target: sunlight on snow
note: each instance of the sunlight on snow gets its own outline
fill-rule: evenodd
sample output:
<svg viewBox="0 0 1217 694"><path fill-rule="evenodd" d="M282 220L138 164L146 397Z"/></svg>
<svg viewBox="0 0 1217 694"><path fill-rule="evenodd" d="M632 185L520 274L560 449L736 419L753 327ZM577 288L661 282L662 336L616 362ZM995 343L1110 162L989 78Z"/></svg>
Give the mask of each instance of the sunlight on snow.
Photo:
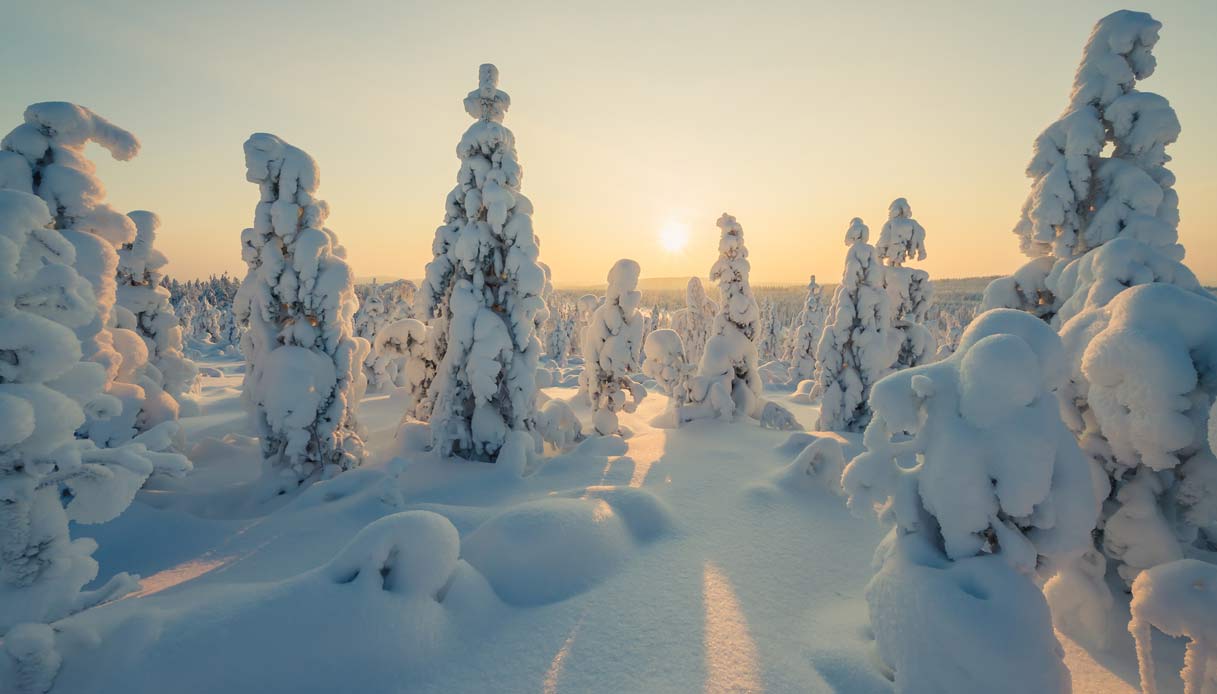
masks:
<svg viewBox="0 0 1217 694"><path fill-rule="evenodd" d="M642 486L652 466L661 458L666 447L666 432L660 431L653 434L643 434L634 436L630 439L629 454L634 463L634 469L628 487L638 488Z"/></svg>
<svg viewBox="0 0 1217 694"><path fill-rule="evenodd" d="M216 559L198 559L189 561L140 579L140 590L134 593L129 597L140 597L150 595L167 589L203 575L227 563L231 557L225 557Z"/></svg>
<svg viewBox="0 0 1217 694"><path fill-rule="evenodd" d="M543 684L543 694L556 694L558 690L558 683L563 671L565 663L586 614L585 612L571 629L563 644L555 655L547 671Z"/></svg>
<svg viewBox="0 0 1217 694"><path fill-rule="evenodd" d="M1064 661L1071 674L1072 682L1072 690L1074 694L1140 694L1139 686L1131 684L1122 679L1105 666L1096 661L1084 648L1062 632L1056 630L1055 634L1064 651Z"/></svg>
<svg viewBox="0 0 1217 694"><path fill-rule="evenodd" d="M703 691L707 694L764 692L760 677L758 653L734 590L729 580L712 561L704 564L703 599L705 612L704 643L706 678Z"/></svg>

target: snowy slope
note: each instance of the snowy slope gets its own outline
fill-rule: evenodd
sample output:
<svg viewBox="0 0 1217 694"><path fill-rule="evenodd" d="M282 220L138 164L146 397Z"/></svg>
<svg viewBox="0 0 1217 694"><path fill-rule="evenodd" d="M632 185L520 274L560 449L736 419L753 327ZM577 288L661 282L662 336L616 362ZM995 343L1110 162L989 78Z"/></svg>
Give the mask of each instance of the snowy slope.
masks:
<svg viewBox="0 0 1217 694"><path fill-rule="evenodd" d="M240 363L205 360L204 377L203 415L183 420L197 468L191 477L146 490L127 513L109 524L75 529L100 541L101 579L120 569L143 574L143 593L62 621L58 641L65 660L55 692L119 693L204 692L891 692L891 686L874 664L862 591L872 574L871 556L883 533L875 523L851 518L841 497L813 478L787 469L809 436L764 430L749 420L728 424L703 420L675 430L650 427L665 405L663 394L652 393L634 413L621 413L622 423L636 433L626 441L593 438L517 480L491 465L442 462L421 458L390 463L404 393L368 396L360 410L373 447L370 465L311 487L294 498L264 496L255 485L258 452L239 401ZM392 545L406 564L418 553L432 560L351 578L348 563L330 562L365 526L389 514L423 510L444 515L461 535L460 562L438 519L420 513L393 517L405 524L405 538ZM1092 657L1066 640L1071 659L1099 688L1076 682L1075 691L1115 691L1137 677L1130 650ZM816 406L791 405L804 427L816 421ZM573 399L575 388L553 388L550 397ZM571 403L590 431L588 407ZM439 590L414 591L429 579L444 584ZM1166 666L1162 691L1176 691ZM360 557L368 548L356 546L344 558ZM850 457L858 442L841 439ZM420 567L442 575L419 578Z"/></svg>

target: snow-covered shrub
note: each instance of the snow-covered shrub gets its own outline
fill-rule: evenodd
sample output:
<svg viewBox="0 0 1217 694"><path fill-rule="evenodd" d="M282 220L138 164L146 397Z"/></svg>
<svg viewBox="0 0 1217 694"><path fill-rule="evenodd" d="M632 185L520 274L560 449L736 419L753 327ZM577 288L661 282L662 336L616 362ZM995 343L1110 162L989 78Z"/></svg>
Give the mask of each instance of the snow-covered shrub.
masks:
<svg viewBox="0 0 1217 694"><path fill-rule="evenodd" d="M815 351L824 328L826 309L823 303L823 288L817 283L815 275L811 275L802 309L798 315L792 333L792 339L788 341L788 351L785 359L790 363L788 382L795 385L802 381L811 379L815 376L816 364Z"/></svg>
<svg viewBox="0 0 1217 694"><path fill-rule="evenodd" d="M383 387L407 387L411 399L405 416L416 419L426 420L425 414L417 407L424 402L423 395L427 388L426 378L434 374L434 364L429 362L429 355L427 351L427 328L422 322L414 319L403 319L382 328L376 336L372 351L373 375Z"/></svg>
<svg viewBox="0 0 1217 694"><path fill-rule="evenodd" d="M592 315L584 336L583 354L586 361L585 370L593 413L593 423L598 434L607 435L622 433L616 412L633 412L646 393L645 389L629 376L641 368L641 354L644 337L644 318L637 308L642 295L636 290L641 268L637 262L626 258L616 262L608 273L605 301Z"/></svg>
<svg viewBox="0 0 1217 694"><path fill-rule="evenodd" d="M96 577L98 566L92 555L97 543L89 539L69 539L69 520L84 524L105 522L122 513L155 467L187 469L190 464L180 455L148 452L141 442L103 450L90 441L75 439L75 432L85 421L86 412L116 412L119 405L103 390L108 379L103 365L83 358L81 342L74 331L95 322L99 308L91 285L73 269L77 248L51 226L53 220L43 200L26 193L0 189L0 636L20 622L46 623L135 589L135 580L122 573L91 592L80 589Z"/></svg>
<svg viewBox="0 0 1217 694"><path fill-rule="evenodd" d="M9 682L15 694L43 694L50 691L62 665L62 657L55 648L54 631L51 626L44 624L27 623L15 626L4 637L4 652L7 657L10 670L7 678L0 669L0 681Z"/></svg>
<svg viewBox="0 0 1217 694"><path fill-rule="evenodd" d="M328 477L361 464L365 452L355 412L366 385L362 365L369 348L367 341L353 335L353 316L357 308L352 273L335 233L324 226L330 207L316 196L320 171L313 157L273 135L256 132L244 144L248 180L259 185L260 199L255 211L254 226L242 232L242 255L249 269L236 297L234 311L248 328L241 345L247 364L243 393L253 413L265 462L290 485L298 485L317 476Z"/></svg>
<svg viewBox="0 0 1217 694"><path fill-rule="evenodd" d="M431 354L439 366L428 395L432 400L431 424L437 452L471 460L496 461L510 434L535 435L536 373L540 351L539 329L548 316L542 296L546 275L537 261L540 246L531 226L532 203L520 192L522 169L517 159L513 133L501 123L511 101L507 94L497 89L498 69L486 63L479 68L479 87L468 95L463 105L476 122L465 132L456 150L461 162L457 184L447 198L445 223L436 230L433 259L427 266L418 314L429 322Z"/></svg>
<svg viewBox="0 0 1217 694"><path fill-rule="evenodd" d="M686 289L686 306L673 314L671 319L672 327L680 337L689 362L693 364L700 364L701 357L711 333L715 318L719 310L718 305L708 297L700 279L692 276L688 282Z"/></svg>
<svg viewBox="0 0 1217 694"><path fill-rule="evenodd" d="M713 324L712 333L702 356L692 395L695 402L712 407L719 416L759 415L763 386L759 372L758 355L755 343L759 330L759 309L750 286L748 252L744 244L742 227L733 216L724 213L716 223L720 229L719 257L711 269L710 278L718 284L722 302Z"/></svg>
<svg viewBox="0 0 1217 694"><path fill-rule="evenodd" d="M870 396L874 415L864 434L865 451L849 463L841 480L854 512L875 511L894 527L875 558L882 566L866 591L880 656L894 671L898 692L1067 691L1068 680L1043 597L1032 578L1042 558L1068 556L1087 548L1098 513L1088 462L1061 420L1056 393L1067 377L1060 339L1045 323L1022 312L997 309L975 319L955 353L944 361L894 372L875 385Z"/></svg>
<svg viewBox="0 0 1217 694"><path fill-rule="evenodd" d="M1184 559L1156 566L1141 573L1132 585L1131 619L1128 628L1135 640L1140 673L1141 691L1145 694L1157 694L1151 635L1152 629L1156 628L1170 636L1188 638L1183 668L1180 673L1184 686L1184 694L1201 694L1217 690L1217 566L1196 560Z"/></svg>
<svg viewBox="0 0 1217 694"><path fill-rule="evenodd" d="M199 392L198 370L195 364L184 356L182 330L170 300L169 290L162 285L162 269L167 262L165 256L153 247L160 220L153 212L135 211L128 213L137 228L136 238L118 249L117 290L117 306L130 313L133 320L132 328L147 344L149 369L145 370L147 378L181 405L188 404L193 411L198 409L193 397Z"/></svg>
<svg viewBox="0 0 1217 694"><path fill-rule="evenodd" d="M1217 395L1217 299L1202 290L1189 291L1176 285L1153 283L1124 290L1104 306L1088 308L1065 325L1062 332L1072 374L1065 400L1068 421L1087 453L1105 469L1112 487L1104 518L1101 547L1107 557L1116 561L1119 573L1129 584L1142 569L1186 556L1190 548L1217 551L1217 461L1206 442L1206 417Z"/></svg>
<svg viewBox="0 0 1217 694"><path fill-rule="evenodd" d="M537 422L538 430L543 440L559 450L567 450L576 443L583 439L582 425L574 411L566 401L555 399L551 399L544 404L538 413Z"/></svg>
<svg viewBox="0 0 1217 694"><path fill-rule="evenodd" d="M844 238L848 249L842 281L835 291L828 319L816 350L815 394L821 396L821 408L816 428L820 430L861 431L870 419L868 400L871 387L891 370L892 360L891 300L883 284L883 269L873 247L868 244L869 228L858 218L853 218Z"/></svg>
<svg viewBox="0 0 1217 694"><path fill-rule="evenodd" d="M911 217L911 209L905 198L896 198L889 207L889 218L882 228L879 240L875 247L876 255L885 266L883 270L884 283L891 297L893 329L900 344L893 367L898 370L931 361L937 351L933 335L925 325L926 317L933 295L928 273L920 269L904 267L906 260L924 260L926 256L925 241L925 229Z"/></svg>

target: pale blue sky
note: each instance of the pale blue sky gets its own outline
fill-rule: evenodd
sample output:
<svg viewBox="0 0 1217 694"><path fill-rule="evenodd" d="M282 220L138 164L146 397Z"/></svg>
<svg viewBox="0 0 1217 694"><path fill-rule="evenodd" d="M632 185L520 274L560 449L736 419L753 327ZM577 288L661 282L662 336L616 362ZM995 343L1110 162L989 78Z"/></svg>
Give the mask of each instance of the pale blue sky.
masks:
<svg viewBox="0 0 1217 694"><path fill-rule="evenodd" d="M145 150L130 163L96 160L115 207L155 209L164 220L162 249L171 257L170 272L190 277L226 270L240 275L239 232L251 219L257 189L244 181L241 144L251 131L272 131L315 155L323 171L321 195L333 205L332 221L359 275L419 277L456 171L455 144L470 121L460 106L481 62L496 62L514 105L505 122L514 130L544 255L560 284L598 281L616 257L634 256L649 277L706 273L714 258L717 215L730 210L744 225L757 282L802 281L810 271L835 282L844 253L841 239L850 217L862 216L877 233L892 197L906 196L929 234L928 270L938 277L1008 273L1022 262L1012 228L1029 185L1023 173L1035 135L1062 111L1083 45L1096 19L1119 7L1148 11L1164 23L1156 74L1141 87L1165 95L1179 112L1184 134L1173 148L1189 265L1207 282L1217 277L1217 1L1122 3L1109 2L729 3L623 3L99 2L8 3L0 61L8 69L0 100L0 132L17 124L28 102L65 99L85 105L138 135ZM656 238L664 226L687 227L693 239L681 253L666 252Z"/></svg>

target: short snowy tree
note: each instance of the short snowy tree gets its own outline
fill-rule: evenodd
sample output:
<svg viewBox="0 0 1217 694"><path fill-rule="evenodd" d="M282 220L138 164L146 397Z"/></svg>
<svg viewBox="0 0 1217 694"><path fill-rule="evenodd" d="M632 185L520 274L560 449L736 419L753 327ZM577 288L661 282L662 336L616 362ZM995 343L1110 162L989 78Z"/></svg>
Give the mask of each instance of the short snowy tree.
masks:
<svg viewBox="0 0 1217 694"><path fill-rule="evenodd" d="M811 275L804 304L796 320L786 359L790 363L789 384L796 385L802 381L814 378L816 366L815 351L824 328L826 309L823 303L822 287L817 283L815 275Z"/></svg>
<svg viewBox="0 0 1217 694"><path fill-rule="evenodd" d="M355 414L366 385L362 368L369 344L353 335L353 316L357 308L353 275L335 233L324 226L330 207L317 197L319 170L313 157L273 135L256 132L244 144L247 180L259 185L260 199L255 209L254 226L242 232L242 254L249 270L237 293L234 309L240 321L249 327L241 343L247 366L243 389L260 436L263 459L285 486L294 487L318 477L325 478L361 464L365 449Z"/></svg>
<svg viewBox="0 0 1217 694"><path fill-rule="evenodd" d="M633 260L623 259L617 261L608 274L605 301L592 315L584 337L585 371L589 374L588 385L593 412L593 423L598 434L607 435L624 433L618 421L617 412L633 412L646 393L642 385L633 380L630 375L641 368L641 355L645 333L645 319L637 308L641 295L637 288L641 267Z"/></svg>
<svg viewBox="0 0 1217 694"><path fill-rule="evenodd" d="M925 229L911 217L911 209L905 198L896 198L889 207L889 218L882 229L875 251L883 265L884 283L891 297L893 328L900 343L893 368L900 369L916 366L931 360L936 355L936 345L933 335L925 324L932 297L932 289L928 273L920 269L904 267L906 260L924 260L926 256L925 241Z"/></svg>
<svg viewBox="0 0 1217 694"><path fill-rule="evenodd" d="M716 223L720 230L719 257L711 269L710 279L718 284L722 303L713 323L711 336L700 361L693 398L697 403L709 406L721 417L729 418L736 415L758 415L765 402L761 398L763 387L759 371L758 354L755 342L759 335L760 312L750 286L748 252L744 243L742 227L733 216L724 213Z"/></svg>
<svg viewBox="0 0 1217 694"><path fill-rule="evenodd" d="M85 359L76 330L96 322L98 306L92 286L73 269L77 248L52 226L52 217L44 201L28 193L0 189L0 635L24 622L46 623L136 589L136 580L122 573L92 591L80 590L97 576L98 565L91 555L98 545L92 539L70 539L68 523L103 523L123 512L154 468L188 468L182 455L149 452L141 442L105 449L74 437L89 411L114 411L119 405L104 391L106 376L104 365Z"/></svg>
<svg viewBox="0 0 1217 694"><path fill-rule="evenodd" d="M465 111L477 121L466 131L456 149L461 162L457 184L447 197L445 223L436 230L433 259L427 266L419 314L428 321L432 355L438 367L428 395L433 403L430 419L435 448L441 455L494 462L512 437L512 452L536 448L536 373L540 351L539 329L548 315L542 296L546 276L537 260L540 246L531 226L532 204L520 191L522 171L516 155L514 135L502 122L511 100L498 86L498 69L488 63L479 68L479 86L465 98Z"/></svg>
<svg viewBox="0 0 1217 694"><path fill-rule="evenodd" d="M136 238L118 249L117 292L117 306L128 311L133 319L132 329L143 338L148 350L148 363L156 373L150 378L180 405L187 404L194 410L198 409L193 397L199 392L198 367L183 355L182 330L170 300L170 291L162 285L162 270L168 259L154 247L156 234L161 224L158 216L151 212L135 211L128 214L137 228Z"/></svg>
<svg viewBox="0 0 1217 694"><path fill-rule="evenodd" d="M757 341L758 358L762 363L781 358L782 326L778 318L776 308L772 302L766 302L761 311Z"/></svg>
<svg viewBox="0 0 1217 694"><path fill-rule="evenodd" d="M712 330L715 318L719 310L718 305L708 297L700 279L692 276L688 282L686 290L686 307L674 313L672 317L672 328L680 337L689 362L693 364L699 363Z"/></svg>
<svg viewBox="0 0 1217 694"><path fill-rule="evenodd" d="M828 319L816 350L815 394L821 396L821 407L816 429L828 431L861 431L870 419L868 401L871 387L890 371L892 362L891 303L883 283L883 269L873 247L868 244L869 228L858 218L853 218L844 238L848 247L843 278L835 292Z"/></svg>
<svg viewBox="0 0 1217 694"><path fill-rule="evenodd" d="M865 591L880 656L894 671L897 692L1067 692L1070 675L1062 662L1046 602L1033 577L1042 559L1073 555L1087 547L1099 510L1087 461L1061 420L1056 392L1067 379L1061 343L1054 331L1039 320L1020 311L996 310L978 317L965 334L957 351L944 361L894 372L873 386L870 397L874 415L864 434L865 451L848 464L841 481L855 513L875 512L894 527L876 554L882 566Z"/></svg>
<svg viewBox="0 0 1217 694"><path fill-rule="evenodd" d="M378 333L374 347L374 371L379 382L407 388L410 398L405 415L409 419L425 420L428 414L419 407L426 402L424 396L430 384L426 381L435 374L435 364L430 362L426 325L415 319L403 319L387 326Z"/></svg>

